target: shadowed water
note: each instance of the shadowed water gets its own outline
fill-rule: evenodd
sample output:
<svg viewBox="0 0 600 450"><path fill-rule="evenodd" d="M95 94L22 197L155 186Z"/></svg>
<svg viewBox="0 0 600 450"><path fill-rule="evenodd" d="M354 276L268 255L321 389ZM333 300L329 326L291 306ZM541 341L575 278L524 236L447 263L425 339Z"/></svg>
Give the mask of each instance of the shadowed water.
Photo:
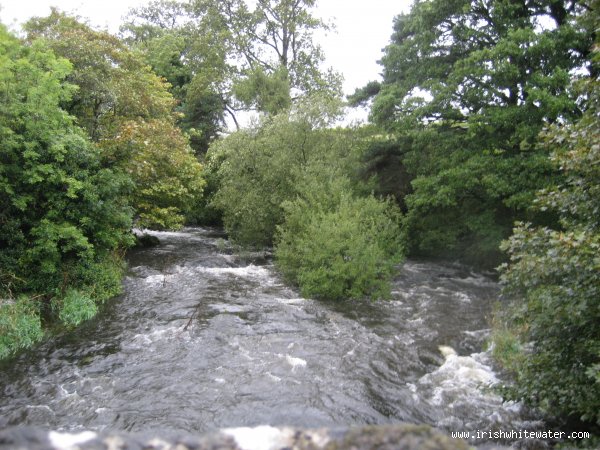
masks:
<svg viewBox="0 0 600 450"><path fill-rule="evenodd" d="M518 405L503 404L498 396L483 387L497 381L486 352L481 351L488 333L488 316L499 291L495 282L459 266L409 261L399 269L391 301L329 303L300 298L298 292L285 286L268 260L257 255L236 256L227 251L219 233L213 230L192 228L179 232L154 233L161 241L159 248L131 251L124 295L112 300L99 316L76 331L59 336L0 367L0 425L30 424L60 429L180 430L201 432L223 427L252 426L264 424L310 427L407 422L432 424L448 431L531 428L536 424L525 421Z"/></svg>

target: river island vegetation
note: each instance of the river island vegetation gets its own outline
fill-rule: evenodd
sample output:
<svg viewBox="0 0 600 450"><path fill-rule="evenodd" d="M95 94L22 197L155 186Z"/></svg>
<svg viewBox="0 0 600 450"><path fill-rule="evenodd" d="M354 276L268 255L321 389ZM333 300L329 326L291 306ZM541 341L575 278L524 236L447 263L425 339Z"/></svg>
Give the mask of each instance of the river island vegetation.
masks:
<svg viewBox="0 0 600 450"><path fill-rule="evenodd" d="M38 342L49 327L73 327L94 316L102 302L120 292L125 252L134 242L132 228L177 229L187 224L222 225L232 241L244 248L272 248L277 270L305 296L329 300L390 297L390 283L405 256L450 259L499 273L504 289L492 332L493 355L513 380L501 390L507 399L523 401L560 423L600 430L600 126L598 0L415 0L410 12L396 16L390 40L381 57L382 80L370 82L344 100L340 74L323 66L324 54L313 36L330 26L315 16L316 0L257 0L252 7L243 0L156 0L130 12L117 36L94 29L79 19L57 11L25 23L21 39L0 27L0 299L0 359ZM371 123L359 126L341 125L345 106L369 106ZM239 118L251 111L257 117L247 125Z"/></svg>

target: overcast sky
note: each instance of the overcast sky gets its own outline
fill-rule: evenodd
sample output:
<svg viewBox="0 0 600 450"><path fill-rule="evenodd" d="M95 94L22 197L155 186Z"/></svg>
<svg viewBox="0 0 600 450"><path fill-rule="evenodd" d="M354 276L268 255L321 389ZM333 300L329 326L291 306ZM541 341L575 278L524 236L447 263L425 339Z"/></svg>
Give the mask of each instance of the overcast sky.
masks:
<svg viewBox="0 0 600 450"><path fill-rule="evenodd" d="M327 64L343 74L345 79L344 90L348 95L371 80L378 79L380 68L376 62L381 56L381 49L386 46L391 35L393 17L399 13L408 11L412 0L318 0L317 15L324 19L333 21L336 25L337 31L324 37L319 36L318 41L324 49L327 57ZM0 20L14 30L18 30L20 24L32 16L43 16L49 13L51 4L66 12L73 12L89 20L91 24L113 32L117 32L123 16L131 8L149 2L146 0L0 0Z"/></svg>

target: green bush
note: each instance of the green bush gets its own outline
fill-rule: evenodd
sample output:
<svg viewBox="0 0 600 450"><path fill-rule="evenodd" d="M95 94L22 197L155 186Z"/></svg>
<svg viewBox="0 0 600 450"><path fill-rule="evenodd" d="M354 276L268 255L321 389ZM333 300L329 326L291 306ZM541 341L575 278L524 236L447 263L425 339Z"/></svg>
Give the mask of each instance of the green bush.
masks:
<svg viewBox="0 0 600 450"><path fill-rule="evenodd" d="M43 336L40 317L38 313L37 305L29 298L23 296L14 301L4 300L0 300L0 359L6 358L15 352L20 349L29 347L39 341Z"/></svg>
<svg viewBox="0 0 600 450"><path fill-rule="evenodd" d="M76 324L90 317L97 309L96 304L117 293L121 285L120 278L122 271L121 250L131 243L132 210L128 205L131 183L130 176L106 163L98 149L60 106L70 101L75 88L64 81L72 69L70 61L58 57L40 40L25 46L0 26L0 81L4 98L0 104L0 277L0 298L8 298L0 311L2 338L1 358L42 338L40 315L46 316L50 304L60 305L56 315L67 324ZM21 295L37 300L27 302L21 299ZM75 295L73 289L87 293Z"/></svg>
<svg viewBox="0 0 600 450"><path fill-rule="evenodd" d="M53 301L53 308L58 311L58 316L61 322L68 327L72 327L77 326L83 322L92 318L97 314L97 307L95 302L90 296L85 294L80 291L73 289L69 289L63 299L59 299L55 298Z"/></svg>
<svg viewBox="0 0 600 450"><path fill-rule="evenodd" d="M86 291L97 303L101 303L110 298L114 297L122 292L122 280L125 268L125 264L120 253L114 252L92 261L79 261L68 268L69 285L78 287L81 291Z"/></svg>
<svg viewBox="0 0 600 450"><path fill-rule="evenodd" d="M218 190L213 196L212 205L222 212L224 225L229 236L240 245L248 247L260 247L272 245L276 227L284 218L283 202L294 199L306 181L316 178L322 180L344 176L351 176L358 172L359 159L367 140L354 130L325 129L326 117L334 114L328 108L334 109L327 100L315 100L314 104L306 105L274 117L268 117L253 128L239 131L212 145L207 156L207 165L212 173L217 173L216 180L212 179L210 184Z"/></svg>
<svg viewBox="0 0 600 450"><path fill-rule="evenodd" d="M339 202L335 205L299 199L285 203L285 221L278 229L275 254L277 266L286 279L299 286L303 296L337 300L347 298L387 298L390 294L390 280L395 271L395 264L400 262L403 252L402 235L400 227L401 219L399 209L390 201L382 201L373 197L357 198L346 190L328 197L329 203L338 196Z"/></svg>
<svg viewBox="0 0 600 450"><path fill-rule="evenodd" d="M516 337L522 350L508 360L515 376L515 384L504 391L508 398L525 401L551 415L600 425L600 248L600 224L598 220L600 207L600 123L597 118L600 107L600 91L598 82L589 82L587 86L588 110L576 125L555 126L545 137L545 143L552 149L554 162L564 173L566 182L555 188L538 193L536 204L537 209L556 211L560 217L560 227L534 227L529 224L519 223L503 246L510 256L510 262L502 267L502 279L505 284L505 292L516 299L512 305L504 314L503 321Z"/></svg>

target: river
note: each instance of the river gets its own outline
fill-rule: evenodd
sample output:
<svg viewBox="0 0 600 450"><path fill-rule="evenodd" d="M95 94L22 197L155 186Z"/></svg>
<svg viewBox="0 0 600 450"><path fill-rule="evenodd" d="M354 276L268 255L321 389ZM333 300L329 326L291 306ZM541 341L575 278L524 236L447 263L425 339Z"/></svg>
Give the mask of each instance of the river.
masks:
<svg viewBox="0 0 600 450"><path fill-rule="evenodd" d="M60 430L101 429L203 432L225 427L253 426L262 424L314 427L405 422L430 424L447 431L531 429L541 424L530 421L518 404L504 404L487 386L499 380L484 349L491 309L498 296L498 285L492 280L458 265L411 261L402 265L394 282L392 301L355 301L330 303L304 299L280 280L269 259L259 254L234 255L218 230L189 228L176 232L152 232L162 241L159 247L131 251L128 257L129 272L124 282L124 294L110 301L98 316L73 332L60 334L0 367L0 425L36 425Z"/></svg>

